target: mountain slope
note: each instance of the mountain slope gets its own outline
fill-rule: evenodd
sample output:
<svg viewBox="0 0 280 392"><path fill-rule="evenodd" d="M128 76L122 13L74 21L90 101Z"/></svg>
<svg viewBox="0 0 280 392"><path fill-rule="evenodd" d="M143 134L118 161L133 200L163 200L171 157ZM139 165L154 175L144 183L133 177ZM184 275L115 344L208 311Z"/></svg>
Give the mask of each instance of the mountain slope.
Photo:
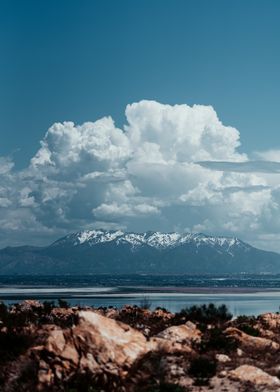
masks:
<svg viewBox="0 0 280 392"><path fill-rule="evenodd" d="M49 246L40 248L36 247L10 247L0 250L0 274L70 274L109 273L124 274L128 273L175 274L230 273L261 273L265 272L280 273L280 254L259 250L236 238L207 236L203 234L146 232L147 233L126 233L119 231L92 230L74 233L60 239Z"/></svg>

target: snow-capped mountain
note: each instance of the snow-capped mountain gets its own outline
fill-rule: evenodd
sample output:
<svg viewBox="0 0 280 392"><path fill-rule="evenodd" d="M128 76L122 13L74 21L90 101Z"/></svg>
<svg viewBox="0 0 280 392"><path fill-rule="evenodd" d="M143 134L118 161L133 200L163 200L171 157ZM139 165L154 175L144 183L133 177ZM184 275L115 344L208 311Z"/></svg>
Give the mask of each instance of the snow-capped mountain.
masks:
<svg viewBox="0 0 280 392"><path fill-rule="evenodd" d="M86 230L70 234L58 240L49 246L40 248L28 247L7 248L0 250L0 274L8 274L12 273L23 274L29 273L44 274L98 274L102 273L117 274L200 274L207 273L211 274L232 273L280 273L280 255L272 252L263 251L255 248L237 238L208 236L200 233L165 233L148 231L144 233L127 233L119 230L115 231L95 230Z"/></svg>
<svg viewBox="0 0 280 392"><path fill-rule="evenodd" d="M115 231L93 230L86 230L79 232L70 234L63 238L55 242L52 246L59 246L64 245L73 246L86 245L91 247L97 244L111 242L115 242L116 245L125 244L129 244L133 248L137 248L146 245L158 249L172 248L186 244L192 244L197 248L205 245L216 248L216 250L227 251L230 253L230 250L234 248L241 248L245 251L249 250L250 246L237 238L227 237L218 237L210 236L200 233L183 233L183 234L175 232L168 233L154 232L149 231L144 233L126 233L119 230Z"/></svg>

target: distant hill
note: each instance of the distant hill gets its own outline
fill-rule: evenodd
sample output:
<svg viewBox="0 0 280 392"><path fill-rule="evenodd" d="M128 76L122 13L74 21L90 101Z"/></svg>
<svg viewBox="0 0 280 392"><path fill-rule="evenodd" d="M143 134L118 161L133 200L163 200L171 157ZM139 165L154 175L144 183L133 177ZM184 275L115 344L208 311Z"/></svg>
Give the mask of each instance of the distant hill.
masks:
<svg viewBox="0 0 280 392"><path fill-rule="evenodd" d="M147 233L126 233L118 231L91 230L70 234L58 240L49 246L45 247L33 247L29 246L15 247L8 247L0 250L0 274L89 274L101 274L106 273L115 274L200 274L243 273L280 273L280 254L257 249L242 241L237 238L208 236L203 234L146 232Z"/></svg>

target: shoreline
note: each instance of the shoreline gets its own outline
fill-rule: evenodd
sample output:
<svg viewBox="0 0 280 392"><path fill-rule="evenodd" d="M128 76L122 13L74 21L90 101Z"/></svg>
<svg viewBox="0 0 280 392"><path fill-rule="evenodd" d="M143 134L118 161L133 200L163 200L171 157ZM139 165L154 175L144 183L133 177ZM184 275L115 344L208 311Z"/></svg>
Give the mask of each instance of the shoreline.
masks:
<svg viewBox="0 0 280 392"><path fill-rule="evenodd" d="M170 294L174 293L191 294L241 294L266 292L273 292L271 293L280 292L280 288L276 287L275 288L255 287L214 287L210 286L200 287L195 286L195 287L170 286L160 286L151 288L150 286L123 286L119 289L130 289L132 294L135 289L140 290L143 294L148 292L153 293L157 293L161 294L166 293Z"/></svg>
<svg viewBox="0 0 280 392"><path fill-rule="evenodd" d="M103 288L99 287L80 287L70 288L52 287L47 288L35 287L31 288L16 286L10 288L6 286L3 288L0 287L0 300L15 300L19 301L27 299L39 299L50 300L60 298L70 299L72 298L83 299L105 298L103 299L118 298L150 298L161 296L175 297L182 297L189 296L191 297L212 295L217 297L222 296L249 295L262 295L266 296L271 295L280 295L280 288L248 287L189 287L163 286L159 287L141 286L120 286Z"/></svg>

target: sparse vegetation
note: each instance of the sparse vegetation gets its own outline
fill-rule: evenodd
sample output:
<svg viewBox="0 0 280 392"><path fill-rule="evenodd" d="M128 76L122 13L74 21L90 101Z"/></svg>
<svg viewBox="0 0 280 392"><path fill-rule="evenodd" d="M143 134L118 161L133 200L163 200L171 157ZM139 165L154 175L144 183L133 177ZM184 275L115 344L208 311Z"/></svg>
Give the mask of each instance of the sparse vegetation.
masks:
<svg viewBox="0 0 280 392"><path fill-rule="evenodd" d="M189 369L189 375L195 379L195 384L198 385L207 385L211 377L215 376L217 368L217 364L215 360L213 358L212 360L206 357L200 356L201 357L197 357L192 360Z"/></svg>
<svg viewBox="0 0 280 392"><path fill-rule="evenodd" d="M216 327L205 331L201 342L198 348L200 352L205 353L209 352L209 350L213 350L224 353L229 353L236 349L237 348L237 344L235 340L234 339L230 337L225 335L223 330L218 327Z"/></svg>
<svg viewBox="0 0 280 392"><path fill-rule="evenodd" d="M198 323L203 330L209 324L221 325L228 321L232 319L232 315L224 304L219 306L212 303L206 305L196 306L192 306L184 309L176 315L180 318L184 317L186 320L190 320Z"/></svg>
<svg viewBox="0 0 280 392"><path fill-rule="evenodd" d="M61 298L59 298L58 301L58 305L61 309L62 308L68 309L70 306L70 304L65 300Z"/></svg>
<svg viewBox="0 0 280 392"><path fill-rule="evenodd" d="M257 337L261 335L260 334L259 330L249 325L245 324L243 325L242 325L238 328L249 335Z"/></svg>
<svg viewBox="0 0 280 392"><path fill-rule="evenodd" d="M49 314L55 306L55 302L53 301L45 301L43 302L44 312L47 314Z"/></svg>
<svg viewBox="0 0 280 392"><path fill-rule="evenodd" d="M140 302L140 308L148 310L150 309L152 304L148 297L143 297L143 298Z"/></svg>
<svg viewBox="0 0 280 392"><path fill-rule="evenodd" d="M238 328L249 335L257 337L260 336L260 333L258 329L256 328L255 327L257 323L257 321L255 317L253 316L245 316L244 315L237 317L237 318L234 322L234 323L236 326Z"/></svg>

